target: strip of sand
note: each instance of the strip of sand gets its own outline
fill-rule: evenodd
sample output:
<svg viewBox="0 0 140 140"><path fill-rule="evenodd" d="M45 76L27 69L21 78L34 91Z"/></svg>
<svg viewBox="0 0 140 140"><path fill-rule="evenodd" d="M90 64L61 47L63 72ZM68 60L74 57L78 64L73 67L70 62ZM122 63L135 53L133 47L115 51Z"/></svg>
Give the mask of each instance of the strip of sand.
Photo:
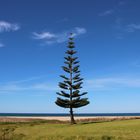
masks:
<svg viewBox="0 0 140 140"><path fill-rule="evenodd" d="M57 116L42 117L17 117L13 116L13 117L8 116L6 117L0 117L0 122L25 122L35 120L52 120L65 121L69 121L70 119L71 118L67 116L63 116L55 117ZM121 120L136 119L140 119L140 116L95 116L97 117L89 116L75 116L75 120L80 121L101 121L99 120L104 121L102 120L108 121L117 120Z"/></svg>

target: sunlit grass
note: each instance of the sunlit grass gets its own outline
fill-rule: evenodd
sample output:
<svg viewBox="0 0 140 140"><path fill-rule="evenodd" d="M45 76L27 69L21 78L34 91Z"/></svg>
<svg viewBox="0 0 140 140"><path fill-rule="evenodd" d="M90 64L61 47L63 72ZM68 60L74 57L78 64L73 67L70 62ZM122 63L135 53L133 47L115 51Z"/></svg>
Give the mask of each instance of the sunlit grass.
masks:
<svg viewBox="0 0 140 140"><path fill-rule="evenodd" d="M138 120L125 120L101 122L97 122L79 123L75 125L71 125L67 123L63 124L64 123L54 122L56 123L50 122L40 122L40 121L21 123L13 123L0 124L0 136L1 140L140 140L140 120L136 119ZM5 130L5 135L4 133Z"/></svg>

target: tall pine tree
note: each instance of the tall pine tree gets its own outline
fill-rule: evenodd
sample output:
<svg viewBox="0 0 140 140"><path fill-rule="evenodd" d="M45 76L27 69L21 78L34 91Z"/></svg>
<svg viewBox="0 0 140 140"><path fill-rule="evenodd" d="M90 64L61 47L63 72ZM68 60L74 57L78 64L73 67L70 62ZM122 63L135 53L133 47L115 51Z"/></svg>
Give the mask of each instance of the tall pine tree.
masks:
<svg viewBox="0 0 140 140"><path fill-rule="evenodd" d="M68 44L68 50L66 52L67 56L63 58L66 60L64 61L65 65L66 66L62 66L62 69L68 74L66 75L61 75L59 76L63 78L63 82L59 82L59 86L62 90L59 92L57 92L57 96L58 95L64 98L57 97L57 99L55 103L59 106L64 108L68 108L70 109L70 113L71 123L72 124L76 123L74 119L73 108L78 108L86 105L89 104L88 98L80 98L84 95L88 93L86 92L81 93L80 90L83 87L81 86L83 83L83 78L80 77L79 64L78 57L75 57L76 52L77 53L74 49L75 48L73 35L71 32Z"/></svg>

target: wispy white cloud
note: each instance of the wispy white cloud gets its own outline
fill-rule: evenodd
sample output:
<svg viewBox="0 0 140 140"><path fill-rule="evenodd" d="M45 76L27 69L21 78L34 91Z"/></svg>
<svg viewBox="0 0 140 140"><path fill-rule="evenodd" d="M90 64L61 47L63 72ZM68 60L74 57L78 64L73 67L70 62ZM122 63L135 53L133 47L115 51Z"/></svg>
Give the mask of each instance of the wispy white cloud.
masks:
<svg viewBox="0 0 140 140"><path fill-rule="evenodd" d="M2 43L0 43L0 48L2 48L6 46Z"/></svg>
<svg viewBox="0 0 140 140"><path fill-rule="evenodd" d="M126 31L129 32L134 32L138 30L140 30L140 24L130 24L126 26Z"/></svg>
<svg viewBox="0 0 140 140"><path fill-rule="evenodd" d="M53 84L45 83L37 83L39 84L35 84L31 86L31 89L38 90L52 91L57 91L58 89L57 85Z"/></svg>
<svg viewBox="0 0 140 140"><path fill-rule="evenodd" d="M35 31L33 34L33 38L36 39L45 39L50 40L56 38L56 35L52 33L48 32L36 33Z"/></svg>
<svg viewBox="0 0 140 140"><path fill-rule="evenodd" d="M135 88L140 88L140 80L139 78L123 77L105 77L107 78L102 78L88 79L84 81L84 90L91 91L107 91L111 90L111 91L115 90ZM53 82L54 83L46 82L42 82L36 81L36 83L30 82L32 83L28 83L28 80L19 80L22 82L16 83L10 82L3 84L0 85L0 93L12 93L29 92L36 92L34 91L40 92L45 91L47 94L47 91L54 92L59 91L59 86L58 88L57 83ZM32 79L31 77L30 79Z"/></svg>
<svg viewBox="0 0 140 140"><path fill-rule="evenodd" d="M0 88L0 92L4 92L11 91L9 92L14 91L18 91L27 89L27 88L14 84L4 84L6 85L1 85Z"/></svg>
<svg viewBox="0 0 140 140"><path fill-rule="evenodd" d="M48 83L43 82L43 83L30 84L25 86L26 85L23 85L19 84L21 85L17 84L8 84L0 85L0 93L7 92L8 93L12 92L16 92L31 91L57 91L58 89L56 85Z"/></svg>
<svg viewBox="0 0 140 140"><path fill-rule="evenodd" d="M10 81L5 83L1 83L0 86L0 93L11 93L15 92L16 93L28 91L46 91L44 92L49 91L54 91L58 90L57 84L54 81L53 83L44 81L44 77L45 79L47 75L43 75L41 76L36 76L25 79L14 81Z"/></svg>
<svg viewBox="0 0 140 140"><path fill-rule="evenodd" d="M14 31L16 31L20 29L20 26L19 25L15 23L11 23L6 21L0 21L0 33ZM0 48L5 47L5 45L4 44L0 42Z"/></svg>
<svg viewBox="0 0 140 140"><path fill-rule="evenodd" d="M7 82L10 84L18 84L25 83L36 80L42 79L46 77L48 75L43 75L39 76L36 76L25 79L14 81Z"/></svg>
<svg viewBox="0 0 140 140"><path fill-rule="evenodd" d="M99 13L99 16L108 16L113 14L114 12L114 10L112 9L108 10L107 10L101 13Z"/></svg>
<svg viewBox="0 0 140 140"><path fill-rule="evenodd" d="M114 26L114 30L115 28L117 32L116 34L116 38L118 39L122 39L125 38L125 34L126 36L129 32L130 34L137 31L140 31L140 24L130 23L132 24L127 24L125 23L123 18L117 17L119 18L116 18Z"/></svg>
<svg viewBox="0 0 140 140"><path fill-rule="evenodd" d="M127 3L125 2L127 1L122 0L120 1L118 0L116 4L114 5L115 6L110 9L103 11L98 14L100 16L107 16L114 15L119 12L120 12L120 8Z"/></svg>
<svg viewBox="0 0 140 140"><path fill-rule="evenodd" d="M85 34L87 32L85 28L77 27L76 26L74 33L75 31L76 36L77 35Z"/></svg>
<svg viewBox="0 0 140 140"><path fill-rule="evenodd" d="M0 32L7 32L12 31L16 31L20 29L20 26L19 25L15 23L11 23L6 21L0 21Z"/></svg>
<svg viewBox="0 0 140 140"><path fill-rule="evenodd" d="M86 33L87 32L85 28L79 27L75 27L74 29L67 31L65 31L61 33L44 32L36 33L38 32L33 32L33 39L40 40L42 40L44 43L49 44L57 43L61 43L66 41L70 32L74 33L73 34L73 36L77 37L78 36Z"/></svg>
<svg viewBox="0 0 140 140"><path fill-rule="evenodd" d="M110 77L106 78L102 78L96 79L86 80L85 83L85 87L89 90L110 90L114 89L127 88L140 88L140 79L131 78L113 77Z"/></svg>
<svg viewBox="0 0 140 140"><path fill-rule="evenodd" d="M73 37L75 37L86 33L87 31L85 28L77 27L76 26L72 32L73 33Z"/></svg>

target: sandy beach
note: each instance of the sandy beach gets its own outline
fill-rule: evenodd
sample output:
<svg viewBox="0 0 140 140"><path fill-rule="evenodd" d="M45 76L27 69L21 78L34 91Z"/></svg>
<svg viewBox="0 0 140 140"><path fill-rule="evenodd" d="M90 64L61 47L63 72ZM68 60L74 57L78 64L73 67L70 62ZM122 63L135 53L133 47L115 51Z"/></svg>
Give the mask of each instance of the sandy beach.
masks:
<svg viewBox="0 0 140 140"><path fill-rule="evenodd" d="M52 116L46 117L14 117L16 116L12 117L8 117L9 116L5 117L0 117L0 122L26 122L36 120L52 120L65 121L69 121L70 119L70 117L66 116L65 117L63 116L56 117ZM75 119L75 120L80 121L99 121L97 120L101 121L99 120L104 121L102 120L106 121L119 120L137 119L140 119L140 116L101 116L103 117L99 116L94 117L88 116L84 117L80 116L76 116Z"/></svg>

